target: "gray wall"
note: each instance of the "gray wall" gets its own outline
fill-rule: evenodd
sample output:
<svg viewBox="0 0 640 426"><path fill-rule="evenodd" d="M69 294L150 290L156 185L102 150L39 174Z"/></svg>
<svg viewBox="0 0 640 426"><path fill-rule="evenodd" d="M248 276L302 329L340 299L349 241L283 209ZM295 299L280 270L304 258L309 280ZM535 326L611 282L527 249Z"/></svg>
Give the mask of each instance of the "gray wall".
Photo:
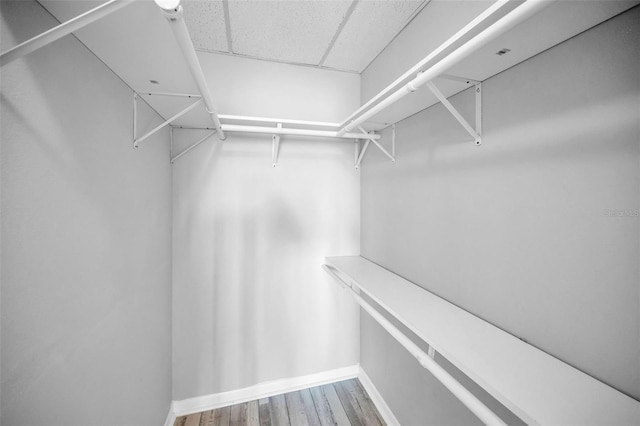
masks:
<svg viewBox="0 0 640 426"><path fill-rule="evenodd" d="M2 68L1 120L2 154L2 244L1 325L2 425L156 425L164 423L171 398L170 383L171 173L166 130L145 143L139 150L132 149L132 91L71 35L41 50ZM38 3L1 1L3 50L58 24ZM141 132L161 120L149 108L141 107Z"/></svg>
<svg viewBox="0 0 640 426"><path fill-rule="evenodd" d="M290 378L356 365L359 359L359 312L357 306L321 268L324 256L359 253L360 175L354 169L354 142L347 140L332 140L283 136L277 168L272 167L272 141L270 135L228 134L225 143L213 137L174 163L173 191L173 398L178 400L238 389L273 380ZM359 94L359 75L226 56L201 53L200 59L216 99L228 111L260 116L339 121L358 106ZM175 130L174 147L178 153L201 137L202 131Z"/></svg>
<svg viewBox="0 0 640 426"><path fill-rule="evenodd" d="M484 82L483 115L484 131L483 146L477 147L441 105L435 105L397 124L397 160L394 165L373 148L364 159L361 186L361 251L362 255L639 400L640 396L640 218L640 95L639 8L635 8ZM376 324L363 315L361 327L361 363L402 424L469 424L465 408L427 402L445 398L429 376L413 359L404 355ZM470 122L473 117L473 95L469 90L450 99ZM387 130L384 141L388 146L391 134Z"/></svg>

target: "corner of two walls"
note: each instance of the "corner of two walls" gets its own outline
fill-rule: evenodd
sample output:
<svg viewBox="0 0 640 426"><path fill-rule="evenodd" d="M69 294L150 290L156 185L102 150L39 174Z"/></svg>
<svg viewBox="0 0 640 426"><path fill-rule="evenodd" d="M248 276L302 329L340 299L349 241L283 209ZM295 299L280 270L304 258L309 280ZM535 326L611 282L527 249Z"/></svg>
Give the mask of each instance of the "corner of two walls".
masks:
<svg viewBox="0 0 640 426"><path fill-rule="evenodd" d="M70 35L2 68L1 121L2 157L1 350L2 425L163 424L171 400L170 351L171 281L171 175L167 130L159 133L136 150L132 149L132 91L73 36ZM59 24L36 1L1 1L2 51ZM139 118L142 132L163 120L141 102Z"/></svg>
<svg viewBox="0 0 640 426"><path fill-rule="evenodd" d="M640 154L638 108L640 101L640 68L637 39L640 9L636 7L483 82L483 145L477 148L461 127L439 103L396 124L396 162L392 164L376 150L369 151L362 167L361 196L361 255L431 291L634 398L640 399L640 281L639 262ZM361 315L361 364L402 424L468 424L476 421L460 403L450 400L451 396L369 317ZM473 94L468 90L449 99L467 118L474 117ZM390 144L390 131L383 132L383 144Z"/></svg>

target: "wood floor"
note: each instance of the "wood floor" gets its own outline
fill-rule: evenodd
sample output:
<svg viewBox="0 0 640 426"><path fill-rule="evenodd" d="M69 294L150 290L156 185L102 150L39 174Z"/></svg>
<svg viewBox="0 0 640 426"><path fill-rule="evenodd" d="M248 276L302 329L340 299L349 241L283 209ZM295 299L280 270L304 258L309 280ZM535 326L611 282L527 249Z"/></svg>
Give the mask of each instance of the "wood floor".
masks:
<svg viewBox="0 0 640 426"><path fill-rule="evenodd" d="M353 379L276 396L180 417L176 419L175 426L280 426L289 425L293 426L360 425L364 426L375 425L385 426L385 424L363 387L357 379Z"/></svg>

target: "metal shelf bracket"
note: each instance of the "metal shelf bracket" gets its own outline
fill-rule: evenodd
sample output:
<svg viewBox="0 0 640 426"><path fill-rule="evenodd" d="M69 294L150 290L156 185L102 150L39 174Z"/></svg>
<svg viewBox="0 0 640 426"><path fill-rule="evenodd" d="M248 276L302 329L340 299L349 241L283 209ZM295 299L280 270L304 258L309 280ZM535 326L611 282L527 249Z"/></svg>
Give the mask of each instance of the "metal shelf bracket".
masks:
<svg viewBox="0 0 640 426"><path fill-rule="evenodd" d="M203 102L203 98L199 98L193 103L186 108L179 112L151 130L142 136L138 138L137 135L137 108L138 94L134 92L133 115L133 147L138 148L140 143L148 138L164 127L171 124L173 121L187 113Z"/></svg>
<svg viewBox="0 0 640 426"><path fill-rule="evenodd" d="M367 140L372 142L389 158L392 162L396 162L394 156L385 149L375 138L371 137L370 136ZM365 131L362 127L358 125L357 127L364 135L368 136L371 135ZM363 150L364 152L364 147Z"/></svg>
<svg viewBox="0 0 640 426"><path fill-rule="evenodd" d="M272 139L272 166L275 168L277 164L279 154L280 134L273 134ZM282 128L282 123L277 123L277 128L280 129Z"/></svg>
<svg viewBox="0 0 640 426"><path fill-rule="evenodd" d="M463 127L474 139L476 145L481 145L482 141L481 131L482 105L481 99L482 93L481 87L483 83L479 82L475 83L474 88L476 103L475 101L476 111L476 116L475 129L471 126L435 85L432 81L428 81L426 84L431 91L445 107Z"/></svg>
<svg viewBox="0 0 640 426"><path fill-rule="evenodd" d="M371 140L367 138L362 148L359 153L360 154L356 156L355 169L358 170L360 166L363 157L368 147ZM358 141L357 140L356 143L356 151L358 147Z"/></svg>
<svg viewBox="0 0 640 426"><path fill-rule="evenodd" d="M133 140L135 141L137 137L137 105L138 95L135 91L133 94ZM134 146L135 148L135 143Z"/></svg>
<svg viewBox="0 0 640 426"><path fill-rule="evenodd" d="M172 164L181 157L185 155L192 150L212 136L217 133L215 129L206 134L206 135L182 151L178 154L174 156L171 153L171 158L170 162ZM173 144L173 128L172 126L171 139L171 147Z"/></svg>
<svg viewBox="0 0 640 426"><path fill-rule="evenodd" d="M395 149L396 151L396 125L395 123L391 125L392 129L392 155L395 159L396 154Z"/></svg>
<svg viewBox="0 0 640 426"><path fill-rule="evenodd" d="M478 81L475 85L475 90L476 112L476 132L479 136L479 138L476 142L476 145L480 145L482 142L482 83Z"/></svg>

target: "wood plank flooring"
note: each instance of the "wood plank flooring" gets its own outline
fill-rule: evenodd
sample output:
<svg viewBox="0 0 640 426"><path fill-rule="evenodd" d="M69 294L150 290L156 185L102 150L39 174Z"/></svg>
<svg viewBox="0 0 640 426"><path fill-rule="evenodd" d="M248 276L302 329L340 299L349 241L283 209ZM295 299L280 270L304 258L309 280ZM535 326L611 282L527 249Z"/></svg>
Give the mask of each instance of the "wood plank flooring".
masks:
<svg viewBox="0 0 640 426"><path fill-rule="evenodd" d="M356 378L330 384L274 396L244 403L180 417L176 419L174 426L330 426L386 426L381 416L361 384Z"/></svg>

